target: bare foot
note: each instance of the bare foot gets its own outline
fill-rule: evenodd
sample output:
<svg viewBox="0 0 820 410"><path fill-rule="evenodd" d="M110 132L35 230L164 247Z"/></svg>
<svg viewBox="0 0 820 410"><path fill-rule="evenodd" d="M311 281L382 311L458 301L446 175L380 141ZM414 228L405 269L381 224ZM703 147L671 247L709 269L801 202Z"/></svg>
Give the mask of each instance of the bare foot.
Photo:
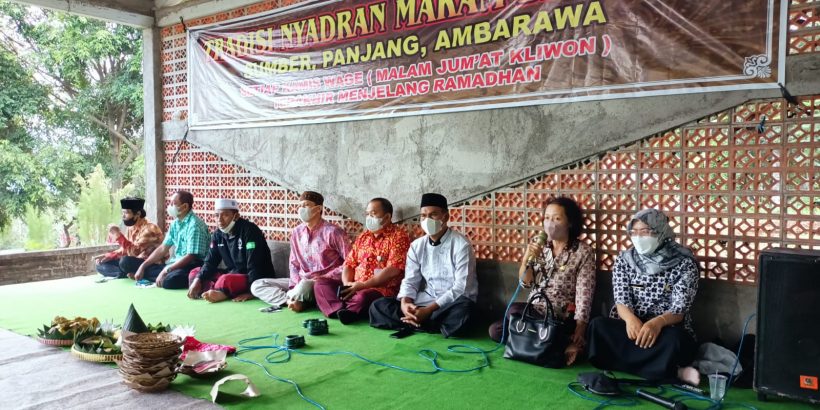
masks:
<svg viewBox="0 0 820 410"><path fill-rule="evenodd" d="M209 302L214 303L220 302L226 300L227 296L222 292L215 290L210 290L203 293L202 298Z"/></svg>
<svg viewBox="0 0 820 410"><path fill-rule="evenodd" d="M692 367L683 367L678 369L677 375L680 380L687 384L694 386L698 386L700 383L700 374L698 370Z"/></svg>
<svg viewBox="0 0 820 410"><path fill-rule="evenodd" d="M304 306L303 302L299 301L290 301L288 304L288 308L295 312L301 312L304 310Z"/></svg>

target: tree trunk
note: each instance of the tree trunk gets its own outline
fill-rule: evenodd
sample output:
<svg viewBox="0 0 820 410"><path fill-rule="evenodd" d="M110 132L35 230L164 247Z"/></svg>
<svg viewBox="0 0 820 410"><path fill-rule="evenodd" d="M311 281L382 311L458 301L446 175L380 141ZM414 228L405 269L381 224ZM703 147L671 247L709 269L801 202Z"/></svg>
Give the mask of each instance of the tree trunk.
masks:
<svg viewBox="0 0 820 410"><path fill-rule="evenodd" d="M123 145L121 140L116 137L113 133L109 132L109 138L111 145L111 164L112 168L111 183L111 191L116 192L122 188L123 175L123 170L128 164L121 164L121 150Z"/></svg>
<svg viewBox="0 0 820 410"><path fill-rule="evenodd" d="M74 225L75 219L73 219L67 224L61 224L62 228L62 237L60 243L61 247L66 248L71 247L71 235L70 237L69 229Z"/></svg>

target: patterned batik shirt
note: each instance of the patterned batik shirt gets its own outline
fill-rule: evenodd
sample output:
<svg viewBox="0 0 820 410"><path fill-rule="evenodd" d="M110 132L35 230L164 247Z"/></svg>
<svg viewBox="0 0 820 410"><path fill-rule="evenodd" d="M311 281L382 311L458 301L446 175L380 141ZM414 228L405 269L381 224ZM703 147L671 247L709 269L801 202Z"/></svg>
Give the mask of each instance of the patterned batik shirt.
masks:
<svg viewBox="0 0 820 410"><path fill-rule="evenodd" d="M323 220L311 231L307 224L303 223L296 227L291 236L291 250L289 260L289 285L291 289L304 279L315 279L319 277L326 277L340 280L345 256L350 251L350 242L346 232L338 226Z"/></svg>
<svg viewBox="0 0 820 410"><path fill-rule="evenodd" d="M643 322L665 313L684 315L683 327L695 338L690 312L697 290L699 277L699 268L691 258L684 258L682 262L675 267L658 273L654 275L643 274L626 262L623 256L619 255L615 262L612 272L613 291L615 303L624 305L630 308L637 317ZM620 318L614 305L609 315L614 318Z"/></svg>
<svg viewBox="0 0 820 410"><path fill-rule="evenodd" d="M575 240L574 243L563 250L557 257L553 257L552 242L543 247L542 254L537 257L533 266L534 278L534 287L530 293L530 298L537 294L543 294L548 297L559 318L566 319L574 310L574 319L578 321L589 322L591 307L596 284L595 253L589 245ZM543 315L545 308L545 302L536 300L534 304Z"/></svg>
<svg viewBox="0 0 820 410"><path fill-rule="evenodd" d="M410 241L408 234L403 228L395 224L392 224L375 233L366 231L357 238L345 261L345 266L355 270L354 281L363 282L372 278L376 269L384 269L391 266L401 270L402 274L391 280L384 286L376 289L386 297L395 297L398 292L404 273Z"/></svg>
<svg viewBox="0 0 820 410"><path fill-rule="evenodd" d="M141 219L132 226L126 228L125 233L120 235L116 241L121 247L107 255L110 259L115 259L124 256L130 256L145 259L163 242L163 234L160 228L156 225L147 221L146 219Z"/></svg>

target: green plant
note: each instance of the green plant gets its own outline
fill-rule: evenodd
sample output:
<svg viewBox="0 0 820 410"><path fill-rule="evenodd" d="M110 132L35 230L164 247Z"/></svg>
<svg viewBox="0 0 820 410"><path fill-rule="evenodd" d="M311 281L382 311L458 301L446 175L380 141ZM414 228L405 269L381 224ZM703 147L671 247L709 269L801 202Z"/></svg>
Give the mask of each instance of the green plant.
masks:
<svg viewBox="0 0 820 410"><path fill-rule="evenodd" d="M109 189L109 182L101 165L97 165L94 170L87 178L78 177L74 179L80 187L80 195L77 215L80 237L84 245L104 244L107 236L107 225L116 222L119 218L114 217L111 195Z"/></svg>
<svg viewBox="0 0 820 410"><path fill-rule="evenodd" d="M28 231L27 239L25 243L25 249L29 251L38 250L54 249L55 239L54 230L52 225L50 216L45 212L41 212L29 207L26 212L25 221Z"/></svg>

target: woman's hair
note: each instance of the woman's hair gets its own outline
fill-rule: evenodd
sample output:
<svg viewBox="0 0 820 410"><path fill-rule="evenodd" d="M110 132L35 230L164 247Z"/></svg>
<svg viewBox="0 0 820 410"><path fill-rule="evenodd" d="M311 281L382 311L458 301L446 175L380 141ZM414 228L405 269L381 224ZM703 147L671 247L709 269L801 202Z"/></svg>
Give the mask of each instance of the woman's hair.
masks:
<svg viewBox="0 0 820 410"><path fill-rule="evenodd" d="M544 213L549 205L557 205L563 208L565 214L569 222L569 239L573 241L577 240L581 233L583 226L583 214L580 207L576 201L568 197L550 197L544 201Z"/></svg>

